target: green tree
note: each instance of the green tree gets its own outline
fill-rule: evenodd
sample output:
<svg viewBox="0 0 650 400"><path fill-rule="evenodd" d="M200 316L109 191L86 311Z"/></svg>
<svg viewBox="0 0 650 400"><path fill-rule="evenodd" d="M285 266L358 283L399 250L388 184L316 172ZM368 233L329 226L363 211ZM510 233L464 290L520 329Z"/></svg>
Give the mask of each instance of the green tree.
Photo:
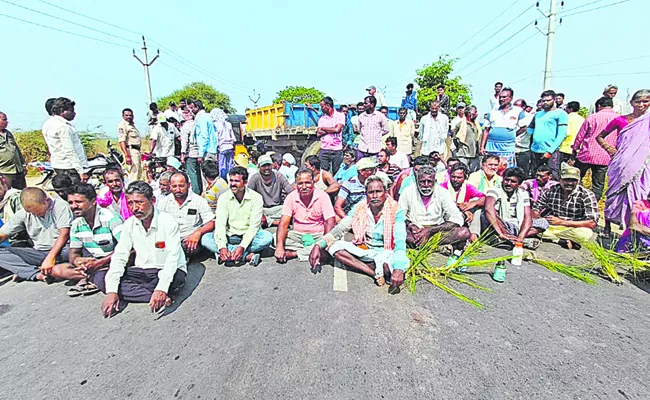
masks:
<svg viewBox="0 0 650 400"><path fill-rule="evenodd" d="M471 105L471 86L463 83L460 76L452 76L455 60L446 55L441 55L437 61L420 69L416 70L417 76L414 81L419 85L418 94L418 107L420 112L424 113L428 112L431 102L435 100L437 96L437 87L441 84L445 86L445 93L450 97L450 109L453 111L459 101L459 96L462 96L462 100L466 105Z"/></svg>
<svg viewBox="0 0 650 400"><path fill-rule="evenodd" d="M156 101L161 111L166 109L169 103L173 100L177 105L181 99L201 100L203 103L207 112L209 112L214 108L221 108L227 113L235 113L236 109L231 106L230 97L211 86L202 82L193 82L174 92L166 96L157 99Z"/></svg>
<svg viewBox="0 0 650 400"><path fill-rule="evenodd" d="M586 107L580 107L578 114L585 118L588 116L588 108Z"/></svg>
<svg viewBox="0 0 650 400"><path fill-rule="evenodd" d="M273 101L274 104L278 103L282 101L287 101L293 103L318 103L326 96L325 93L312 87L313 88L308 88L300 86L287 86L286 88L278 92L275 99Z"/></svg>

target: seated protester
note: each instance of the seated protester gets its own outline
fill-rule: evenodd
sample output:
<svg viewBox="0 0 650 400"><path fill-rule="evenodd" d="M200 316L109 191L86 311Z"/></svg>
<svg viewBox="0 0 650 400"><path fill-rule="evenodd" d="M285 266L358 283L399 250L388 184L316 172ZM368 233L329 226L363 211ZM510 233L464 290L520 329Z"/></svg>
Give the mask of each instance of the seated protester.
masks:
<svg viewBox="0 0 650 400"><path fill-rule="evenodd" d="M453 166L461 163L460 159L455 157L449 157L446 163L446 168L444 172L445 179L441 182L440 183L442 184L450 181L451 170Z"/></svg>
<svg viewBox="0 0 650 400"><path fill-rule="evenodd" d="M203 195L214 214L219 196L222 194L230 191L229 185L220 175L220 169L217 161L211 160L205 160L201 165L201 169L206 182L206 186Z"/></svg>
<svg viewBox="0 0 650 400"><path fill-rule="evenodd" d="M357 176L343 182L337 198L334 204L334 210L337 216L341 219L345 218L355 204L364 199L366 195L365 190L365 182L367 178L376 173L377 168L377 164L371 157L364 157L357 162Z"/></svg>
<svg viewBox="0 0 650 400"><path fill-rule="evenodd" d="M294 184L295 180L295 175L298 170L294 156L290 153L285 153L282 157L282 164L278 171L288 180L290 184Z"/></svg>
<svg viewBox="0 0 650 400"><path fill-rule="evenodd" d="M417 171L424 166L429 165L429 158L426 156L418 156L413 161L414 166L401 172L396 179L392 187L393 197L394 199L398 200L403 191L410 185L415 182L415 176Z"/></svg>
<svg viewBox="0 0 650 400"><path fill-rule="evenodd" d="M397 137L388 137L385 141L387 153L392 163L402 170L410 167L410 163L409 158L406 154L397 150Z"/></svg>
<svg viewBox="0 0 650 400"><path fill-rule="evenodd" d="M68 175L64 174L57 174L52 178L51 182L53 190L57 194L59 198L66 202L67 202L67 196L68 192L73 186L72 179Z"/></svg>
<svg viewBox="0 0 650 400"><path fill-rule="evenodd" d="M432 236L439 232L443 233L442 245L452 245L456 248L462 248L470 235L470 231L463 227L464 223L463 215L458 208L449 191L436 184L436 173L432 166L425 166L417 171L416 183L410 186L404 191L399 200L399 204L406 214L407 244L415 247L424 245Z"/></svg>
<svg viewBox="0 0 650 400"><path fill-rule="evenodd" d="M168 156L166 162L166 171L170 171L174 173L177 172L182 171L183 166L181 162L175 157L173 156Z"/></svg>
<svg viewBox="0 0 650 400"><path fill-rule="evenodd" d="M66 246L70 233L70 228L73 216L69 206L66 202L58 198L50 198L41 188L29 187L22 191L21 198L23 209L18 211L15 215L0 228L0 242L4 241L9 237L25 231L33 243L33 247L14 247L0 248L0 267L13 273L15 280L45 281L49 279L55 264L68 261L68 250Z"/></svg>
<svg viewBox="0 0 650 400"><path fill-rule="evenodd" d="M335 196L338 192L341 186L334 178L330 172L322 170L320 160L318 156L315 155L305 158L305 167L314 173L314 184L315 188L325 191L329 196Z"/></svg>
<svg viewBox="0 0 650 400"><path fill-rule="evenodd" d="M155 209L154 204L153 190L147 183L140 181L130 183L125 192L128 203L133 215L123 223L121 234L110 261L109 269L96 271L92 277L93 283L106 295L102 304L102 313L106 318L121 310L120 300L130 302L149 303L152 313L172 304L171 296L183 286L187 273L186 261L181 244L179 225L173 216ZM128 262L135 251L135 259L133 265Z"/></svg>
<svg viewBox="0 0 650 400"><path fill-rule="evenodd" d="M121 173L115 169L106 169L103 175L106 188L102 190L96 200L96 204L103 208L108 208L121 218L123 220L128 219L132 214L128 206L124 192L124 179Z"/></svg>
<svg viewBox="0 0 650 400"><path fill-rule="evenodd" d="M629 220L627 224L627 228L621 236L616 246L616 251L622 253L627 252L631 253L640 252L646 252L650 251L650 198L645 200L638 200L633 203Z"/></svg>
<svg viewBox="0 0 650 400"><path fill-rule="evenodd" d="M469 225L474 221L475 214L479 212L484 207L485 195L476 188L470 184L466 183L466 180L469 175L469 168L464 164L459 162L452 164L450 171L450 180L441 184L442 188L447 189L460 211L463 213L466 224Z"/></svg>
<svg viewBox="0 0 650 400"><path fill-rule="evenodd" d="M174 172L170 171L164 171L160 176L157 182L152 182L151 186L154 192L154 196L157 202L161 201L169 195L171 194L171 188L170 179Z"/></svg>
<svg viewBox="0 0 650 400"><path fill-rule="evenodd" d="M259 174L252 176L248 182L248 188L260 194L263 200L263 209L262 226L278 226L282 213L284 201L288 194L292 192L293 188L287 179L280 173L273 170L273 163L271 158L267 155L261 155L258 160Z"/></svg>
<svg viewBox="0 0 650 400"><path fill-rule="evenodd" d="M254 266L260 265L260 253L271 245L273 238L271 233L260 229L263 215L263 200L261 195L247 187L248 179L248 172L245 168L238 166L228 171L231 191L223 194L218 198L216 213L216 229L214 233L215 240L218 251L218 261L230 266L247 262Z"/></svg>
<svg viewBox="0 0 650 400"><path fill-rule="evenodd" d="M560 174L561 179L559 183L542 192L537 202L533 208L535 218L545 217L550 225L543 235L542 239L558 242L570 248L579 247L581 242L593 239L599 216L596 197L592 192L580 185L580 170L562 162Z"/></svg>
<svg viewBox="0 0 650 400"><path fill-rule="evenodd" d="M400 174L401 170L397 165L391 163L390 156L387 150L381 149L378 154L377 159L379 164L378 166L378 170L386 174L389 178L392 183L397 177Z"/></svg>
<svg viewBox="0 0 650 400"><path fill-rule="evenodd" d="M68 196L69 204L75 218L72 222L70 235L69 258L65 263L55 265L50 275L55 278L80 282L68 290L68 295L73 297L92 294L98 292L99 288L87 279L100 269L107 269L110 263L112 254L120 238L123 223L122 219L109 208L102 208L97 206L95 190L91 184L81 183L73 187Z"/></svg>
<svg viewBox="0 0 650 400"><path fill-rule="evenodd" d="M352 149L347 149L343 151L343 161L337 172L334 176L334 179L340 184L352 178L357 176L357 169L356 165L357 159L357 155L356 150Z"/></svg>
<svg viewBox="0 0 650 400"><path fill-rule="evenodd" d="M499 166L500 160L499 156L489 154L483 157L480 170L473 173L468 177L468 182L484 194L491 188L499 187L502 182L502 178L497 173Z"/></svg>
<svg viewBox="0 0 650 400"><path fill-rule="evenodd" d="M316 268L322 257L326 256L326 246L314 246L323 236L331 231L335 224L335 214L329 197L324 191L315 188L313 171L305 168L298 171L296 175L296 183L297 189L289 194L285 200L281 218L276 235L276 245L275 258L280 263L285 263L290 259L297 258L301 261L309 260L312 268ZM289 231L289 225L293 220L293 228Z"/></svg>
<svg viewBox="0 0 650 400"><path fill-rule="evenodd" d="M446 163L441 158L440 153L434 151L429 154L429 165L434 168L436 173L437 183L442 183L448 181L449 176L448 176ZM457 161L459 159L454 159Z"/></svg>
<svg viewBox="0 0 650 400"><path fill-rule="evenodd" d="M531 200L531 204L533 205L537 202L542 191L545 190L558 183L557 181L552 180L552 172L548 165L542 164L537 168L535 179L526 180L520 187L520 188L528 193Z"/></svg>
<svg viewBox="0 0 650 400"><path fill-rule="evenodd" d="M181 244L186 256L190 256L196 253L200 250L200 244L202 245L213 253L218 251L214 244L214 237L213 233L215 228L214 214L205 199L190 190L190 181L188 176L183 172L176 172L171 177L171 188L172 196L168 196L157 204L157 209L172 216L179 225Z"/></svg>
<svg viewBox="0 0 650 400"><path fill-rule="evenodd" d="M270 155L273 163L272 166L273 171L278 172L282 165L283 160L281 154L272 152L274 153L272 154L268 154L266 155Z"/></svg>
<svg viewBox="0 0 650 400"><path fill-rule="evenodd" d="M525 180L525 172L520 167L512 167L505 171L501 187L488 190L485 201L485 209L481 216L481 232L491 228L501 241L513 245L518 242L523 244L525 248L534 249L539 248L540 240L535 238L548 228L548 223L544 218L533 219L532 214L530 200L527 192L521 189L520 184ZM477 236L480 232L473 231Z"/></svg>
<svg viewBox="0 0 650 400"><path fill-rule="evenodd" d="M345 266L374 278L378 286L383 286L388 279L391 284L391 288L398 288L404 280L404 273L408 266L409 261L406 255L406 223L405 214L396 201L391 198L388 191L388 186L382 178L377 176L371 176L365 181L367 194L367 198L356 204L348 216L341 221L332 232L336 237L335 230L342 234L352 229L354 236L353 242L338 240L329 245L328 252ZM322 241L318 241L317 246L323 245Z"/></svg>
<svg viewBox="0 0 650 400"><path fill-rule="evenodd" d="M1 173L0 175L0 214L1 218L0 220L3 224L10 220L16 213L23 208L20 198L21 194L21 190L9 187L5 178ZM24 247L29 246L29 238L26 232L22 232L15 235L11 235L8 239L9 244L14 247ZM4 242L6 247L7 242Z"/></svg>

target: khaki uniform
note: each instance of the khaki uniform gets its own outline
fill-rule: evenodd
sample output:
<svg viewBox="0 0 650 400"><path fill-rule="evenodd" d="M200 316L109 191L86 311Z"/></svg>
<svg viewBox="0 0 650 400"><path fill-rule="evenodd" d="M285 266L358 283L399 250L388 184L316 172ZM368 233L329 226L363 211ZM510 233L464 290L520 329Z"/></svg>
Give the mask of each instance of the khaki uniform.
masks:
<svg viewBox="0 0 650 400"><path fill-rule="evenodd" d="M135 126L128 123L124 120L121 120L117 127L118 137L118 142L125 142L131 156L132 160L128 177L131 182L143 179L143 173L141 161L141 137L139 132Z"/></svg>

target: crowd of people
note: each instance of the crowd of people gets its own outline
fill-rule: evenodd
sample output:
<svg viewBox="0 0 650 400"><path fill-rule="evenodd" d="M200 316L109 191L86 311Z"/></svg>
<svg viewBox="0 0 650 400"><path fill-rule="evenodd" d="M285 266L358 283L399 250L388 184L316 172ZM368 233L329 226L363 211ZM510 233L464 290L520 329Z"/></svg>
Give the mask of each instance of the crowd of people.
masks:
<svg viewBox="0 0 650 400"><path fill-rule="evenodd" d="M39 281L71 280L77 282L69 291L71 297L103 292L102 312L107 318L120 310L124 302L148 302L153 312L167 306L184 283L190 258L211 253L223 266L259 265L263 255L280 263L293 259L308 263L314 273L331 260L372 278L379 285L401 286L408 264L407 247L419 248L440 232L443 252L457 252L486 232L492 233L492 246L537 248L544 239L573 249L594 238L600 214L598 204L608 183L604 213L608 229L613 222L626 229L617 247L619 251L636 251L650 247L650 112L650 90L639 90L631 97L631 112L616 98L617 86L608 85L583 119L579 102L565 102L565 95L547 89L536 101L536 111L523 99L514 99L514 91L498 82L485 119L479 123L477 107L460 103L453 108L442 84L426 115L418 115L417 92L409 83L396 120L387 119L388 109L373 85L362 103L336 108L331 97L321 99L319 115L317 133L321 151L298 164L294 155L237 148L237 138L225 112L219 108L207 112L201 100L183 100L162 112L152 103L148 117L150 153L143 152L143 137L134 124L134 112L126 107L116 130L126 168L105 169L100 190L86 182L87 157L74 125L75 103L64 97L46 101L49 116L42 129L56 175L52 182L54 194L25 184L25 160L7 126L7 116L0 112L0 204L3 225L0 229L0 268L10 271L16 280ZM142 161L148 157L161 160L164 172L152 175ZM591 170L591 190L582 186L582 177ZM494 280L505 281L505 269L495 270Z"/></svg>

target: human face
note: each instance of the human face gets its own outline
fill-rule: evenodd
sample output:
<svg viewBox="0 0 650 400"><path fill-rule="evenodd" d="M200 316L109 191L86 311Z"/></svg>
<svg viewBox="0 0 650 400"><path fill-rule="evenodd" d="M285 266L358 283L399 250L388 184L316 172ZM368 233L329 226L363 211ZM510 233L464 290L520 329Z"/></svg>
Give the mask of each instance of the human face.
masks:
<svg viewBox="0 0 650 400"><path fill-rule="evenodd" d="M74 107L74 106L62 112L61 117L69 121L73 121L76 116L76 113Z"/></svg>
<svg viewBox="0 0 650 400"><path fill-rule="evenodd" d="M49 208L50 204L48 199L46 202L38 204L24 206L24 210L29 213L41 218L45 217L46 214Z"/></svg>
<svg viewBox="0 0 650 400"><path fill-rule="evenodd" d="M519 99L513 103L515 105L513 106L519 107L523 109L524 108L522 99Z"/></svg>
<svg viewBox="0 0 650 400"><path fill-rule="evenodd" d="M91 201L83 195L79 194L72 194L68 196L68 202L70 206L71 210L76 218L86 216L90 210L94 209L95 204L96 204L95 200Z"/></svg>
<svg viewBox="0 0 650 400"><path fill-rule="evenodd" d="M541 100L542 105L542 109L546 111L550 111L553 107L555 103L555 99L554 97L549 95L550 96L544 96Z"/></svg>
<svg viewBox="0 0 650 400"><path fill-rule="evenodd" d="M246 182L241 175L230 175L230 188L234 195L244 194L243 193L246 188Z"/></svg>
<svg viewBox="0 0 650 400"><path fill-rule="evenodd" d="M462 185L465 181L465 175L463 171L461 170L454 170L450 175L450 181L453 188L457 191L462 187Z"/></svg>
<svg viewBox="0 0 650 400"><path fill-rule="evenodd" d="M322 101L321 100L320 105L321 109L324 114L331 115L333 110L332 109L329 105Z"/></svg>
<svg viewBox="0 0 650 400"><path fill-rule="evenodd" d="M483 162L482 168L485 174L488 178L492 178L497 172L499 167L500 160L493 158L489 158L484 164Z"/></svg>
<svg viewBox="0 0 650 400"><path fill-rule="evenodd" d="M132 124L134 120L134 116L132 111L127 111L123 112L123 118L127 123Z"/></svg>
<svg viewBox="0 0 650 400"><path fill-rule="evenodd" d="M447 170L450 171L453 166L459 163L459 161L449 161L447 164Z"/></svg>
<svg viewBox="0 0 650 400"><path fill-rule="evenodd" d="M422 196L426 197L430 197L432 195L435 183L435 172L434 174L428 175L418 176L417 179L418 190Z"/></svg>
<svg viewBox="0 0 650 400"><path fill-rule="evenodd" d="M432 103L430 107L430 112L433 117L437 116L439 111L439 104L435 103Z"/></svg>
<svg viewBox="0 0 650 400"><path fill-rule="evenodd" d="M385 188L382 183L377 181L372 181L368 186L366 192L366 196L368 200L370 207L377 209L383 207L387 197L387 193Z"/></svg>
<svg viewBox="0 0 650 400"><path fill-rule="evenodd" d="M521 183L516 177L511 176L509 177L504 179L502 183L502 187L506 194L511 195L518 189Z"/></svg>
<svg viewBox="0 0 650 400"><path fill-rule="evenodd" d="M266 164L263 166L259 166L259 170L260 174L264 177L269 178L272 176L273 170L273 164Z"/></svg>
<svg viewBox="0 0 650 400"><path fill-rule="evenodd" d="M438 95L442 96L444 94L445 90L444 88L438 88L437 91Z"/></svg>
<svg viewBox="0 0 650 400"><path fill-rule="evenodd" d="M341 106L341 112L345 114L347 114L349 110L349 107L347 106Z"/></svg>
<svg viewBox="0 0 650 400"><path fill-rule="evenodd" d="M192 103L188 105L188 109L194 114L196 114L196 106Z"/></svg>
<svg viewBox="0 0 650 400"><path fill-rule="evenodd" d="M356 158L352 155L348 153L344 153L343 159L343 163L348 167L354 163L355 159Z"/></svg>
<svg viewBox="0 0 650 400"><path fill-rule="evenodd" d="M407 88L406 89L406 93L407 95L411 95L413 91L413 88L409 87Z"/></svg>
<svg viewBox="0 0 650 400"><path fill-rule="evenodd" d="M313 193L314 189L314 184L313 179L310 174L306 173L300 173L296 179L296 186L298 191L301 196L309 196Z"/></svg>
<svg viewBox="0 0 650 400"><path fill-rule="evenodd" d="M58 194L60 198L67 201L68 191L67 193L68 188L66 187L53 187L53 190Z"/></svg>
<svg viewBox="0 0 650 400"><path fill-rule="evenodd" d="M569 193L573 192L576 188L579 182L577 179L560 179L560 184L562 188L565 192Z"/></svg>
<svg viewBox="0 0 650 400"><path fill-rule="evenodd" d="M502 85L500 84L495 84L494 88L495 94L496 95L497 95L501 92L502 88Z"/></svg>
<svg viewBox="0 0 650 400"><path fill-rule="evenodd" d="M380 111L382 114L388 118L388 110L386 109L381 109Z"/></svg>
<svg viewBox="0 0 650 400"><path fill-rule="evenodd" d="M381 151L378 154L378 162L382 165L384 165L388 163L389 159L386 153L387 152Z"/></svg>
<svg viewBox="0 0 650 400"><path fill-rule="evenodd" d="M181 100L179 103L179 108L182 110L184 110L186 106L186 102Z"/></svg>
<svg viewBox="0 0 650 400"><path fill-rule="evenodd" d="M508 90L504 90L506 91L500 91L498 95L499 104L501 108L503 108L510 104L512 101L512 95L510 91Z"/></svg>
<svg viewBox="0 0 650 400"><path fill-rule="evenodd" d="M394 146L392 142L388 141L385 142L387 151L391 154L395 154L397 150L395 146Z"/></svg>
<svg viewBox="0 0 650 400"><path fill-rule="evenodd" d="M538 186L543 187L550 181L551 177L552 176L550 172L538 172L537 171L535 180L536 179Z"/></svg>
<svg viewBox="0 0 650 400"><path fill-rule="evenodd" d="M457 115L462 118L465 116L465 111L464 107L460 107L458 108L457 109Z"/></svg>
<svg viewBox="0 0 650 400"><path fill-rule="evenodd" d="M533 110L532 106L527 106L525 110L527 113L533 112L531 111Z"/></svg>
<svg viewBox="0 0 650 400"><path fill-rule="evenodd" d="M614 88L610 88L605 94L606 95L613 99L617 94L618 90L619 89Z"/></svg>
<svg viewBox="0 0 650 400"><path fill-rule="evenodd" d="M645 113L648 109L650 105L650 96L645 96L632 101L631 104L633 108L634 114L639 116L645 114Z"/></svg>
<svg viewBox="0 0 650 400"><path fill-rule="evenodd" d="M138 193L134 193L126 195L128 207L136 218L142 221L152 217L154 212L154 202L142 194Z"/></svg>
<svg viewBox="0 0 650 400"><path fill-rule="evenodd" d="M364 109L367 113L371 113L374 112L375 108L372 104L369 99L365 99L364 102Z"/></svg>
<svg viewBox="0 0 650 400"><path fill-rule="evenodd" d="M436 152L432 152L429 157L430 165L435 167L440 160L440 154Z"/></svg>
<svg viewBox="0 0 650 400"><path fill-rule="evenodd" d="M466 116L472 122L476 120L478 113L477 109L472 107Z"/></svg>
<svg viewBox="0 0 650 400"><path fill-rule="evenodd" d="M375 174L376 172L376 168L365 168L367 169L360 170L358 171L359 181L363 183L369 177Z"/></svg>
<svg viewBox="0 0 650 400"><path fill-rule="evenodd" d="M122 178L119 174L114 172L111 172L105 175L105 184L113 194L118 195L122 192L123 188L123 182Z"/></svg>
<svg viewBox="0 0 650 400"><path fill-rule="evenodd" d="M183 176L179 174L172 177L170 181L171 190L176 200L184 200L188 197L189 187L188 183Z"/></svg>
<svg viewBox="0 0 650 400"><path fill-rule="evenodd" d="M403 122L405 119L407 115L407 111L405 110L399 110L398 112L399 120Z"/></svg>
<svg viewBox="0 0 650 400"><path fill-rule="evenodd" d="M309 163L310 162L305 162L305 167L313 172L316 172L316 168Z"/></svg>
<svg viewBox="0 0 650 400"><path fill-rule="evenodd" d="M159 182L159 188L161 192L161 194L166 195L168 195L170 192L171 194L171 188L170 181L167 179L160 179Z"/></svg>
<svg viewBox="0 0 650 400"><path fill-rule="evenodd" d="M564 101L564 97L560 96L556 96L555 99L557 106L558 106L562 105Z"/></svg>
<svg viewBox="0 0 650 400"><path fill-rule="evenodd" d="M374 96L375 92L376 94L376 89L374 88L372 88L368 91L370 95Z"/></svg>
<svg viewBox="0 0 650 400"><path fill-rule="evenodd" d="M8 124L8 119L5 113L0 113L0 131L1 131L7 128Z"/></svg>

